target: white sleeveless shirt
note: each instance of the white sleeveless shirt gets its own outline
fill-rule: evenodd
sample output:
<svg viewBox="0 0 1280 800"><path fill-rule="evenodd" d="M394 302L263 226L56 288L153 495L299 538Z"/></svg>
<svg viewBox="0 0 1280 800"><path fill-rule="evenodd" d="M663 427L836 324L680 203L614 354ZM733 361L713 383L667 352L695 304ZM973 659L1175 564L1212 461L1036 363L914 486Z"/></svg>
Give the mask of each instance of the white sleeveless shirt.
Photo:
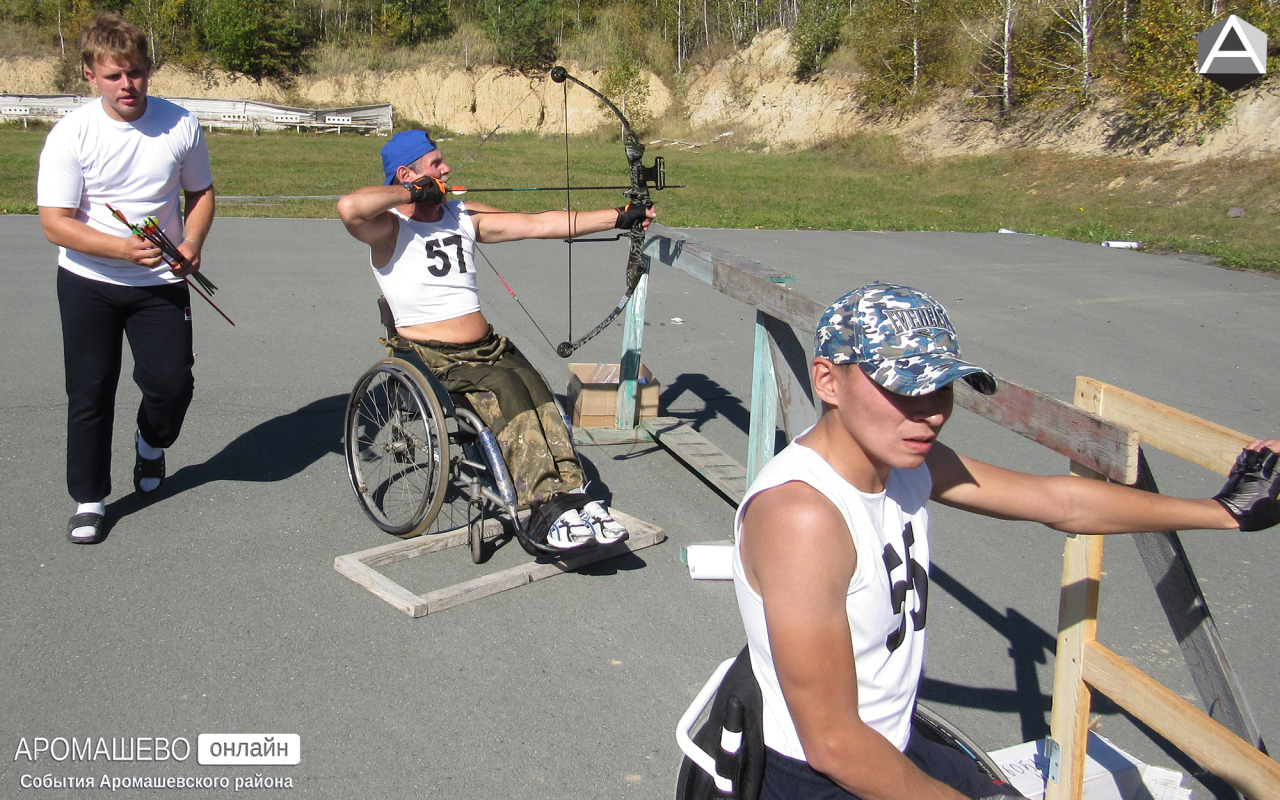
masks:
<svg viewBox="0 0 1280 800"><path fill-rule="evenodd" d="M911 470L892 470L884 492L868 495L847 482L815 451L794 441L765 465L749 489L735 519L734 584L747 635L752 667L763 693L765 745L791 758L807 760L781 690L770 649L762 599L746 580L740 551L742 518L752 497L765 490L792 481L804 482L826 495L842 514L857 551L857 565L847 591L846 606L857 671L859 714L862 720L901 750L905 750L924 658L929 559L927 502L932 484L927 465Z"/></svg>
<svg viewBox="0 0 1280 800"><path fill-rule="evenodd" d="M393 254L386 267L378 268L371 263L383 294L389 303L397 326L404 327L452 319L480 310L473 254L475 239L475 226L461 201L451 201L444 205L441 219L436 222L423 222L410 219L392 208L399 221L397 240Z"/></svg>

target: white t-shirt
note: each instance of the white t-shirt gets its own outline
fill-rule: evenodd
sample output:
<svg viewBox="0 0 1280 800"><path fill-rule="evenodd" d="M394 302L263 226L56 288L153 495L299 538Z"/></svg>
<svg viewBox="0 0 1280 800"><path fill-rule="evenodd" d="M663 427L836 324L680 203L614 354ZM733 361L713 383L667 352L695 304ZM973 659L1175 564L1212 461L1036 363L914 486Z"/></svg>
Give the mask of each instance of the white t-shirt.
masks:
<svg viewBox="0 0 1280 800"><path fill-rule="evenodd" d="M148 97L145 113L132 123L114 120L103 110L101 98L78 108L58 122L49 133L40 157L37 190L37 206L76 209L75 218L96 229L120 237L131 233L105 206L109 203L138 225L148 216L155 216L166 235L176 244L185 238L179 191L201 191L213 185L208 148L198 121L189 111L158 97ZM130 286L159 285L181 281L164 268L148 269L125 260L97 257L59 246L58 264L71 272L90 279Z"/></svg>
<svg viewBox="0 0 1280 800"><path fill-rule="evenodd" d="M857 566L847 589L846 608L857 671L859 712L861 720L901 750L906 750L925 651L925 618L927 606L929 557L927 502L933 485L927 466L891 472L884 493L867 494L847 482L815 451L794 441L765 465L751 486L735 518L734 584L747 635L752 667L763 693L765 745L791 758L807 760L780 687L769 642L762 598L746 580L740 552L742 518L753 496L765 490L795 480L811 485L831 500L844 517L857 552Z"/></svg>
<svg viewBox="0 0 1280 800"><path fill-rule="evenodd" d="M395 251L385 268L373 267L380 287L390 306L397 326L405 327L451 319L480 310L473 253L476 234L474 225L463 203L457 200L446 203L440 221L428 222L413 220L393 209L399 221Z"/></svg>

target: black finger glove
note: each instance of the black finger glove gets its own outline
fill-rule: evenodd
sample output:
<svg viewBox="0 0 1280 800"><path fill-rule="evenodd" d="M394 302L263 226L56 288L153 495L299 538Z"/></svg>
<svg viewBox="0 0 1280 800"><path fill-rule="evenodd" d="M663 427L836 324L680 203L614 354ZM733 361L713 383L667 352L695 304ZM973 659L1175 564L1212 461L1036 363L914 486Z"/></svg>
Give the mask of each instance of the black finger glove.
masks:
<svg viewBox="0 0 1280 800"><path fill-rule="evenodd" d="M1227 510L1239 524L1240 531L1259 531L1280 523L1280 472L1277 466L1280 455L1265 448L1259 451L1244 450L1235 463L1221 492L1213 498Z"/></svg>
<svg viewBox="0 0 1280 800"><path fill-rule="evenodd" d="M645 219L647 215L647 208L634 204L629 204L617 209L618 214L614 229L630 229L634 227L636 223Z"/></svg>
<svg viewBox="0 0 1280 800"><path fill-rule="evenodd" d="M438 204L443 203L447 189L443 182L435 178L424 176L416 181L403 183L402 186L410 191L410 201L416 204L424 202Z"/></svg>

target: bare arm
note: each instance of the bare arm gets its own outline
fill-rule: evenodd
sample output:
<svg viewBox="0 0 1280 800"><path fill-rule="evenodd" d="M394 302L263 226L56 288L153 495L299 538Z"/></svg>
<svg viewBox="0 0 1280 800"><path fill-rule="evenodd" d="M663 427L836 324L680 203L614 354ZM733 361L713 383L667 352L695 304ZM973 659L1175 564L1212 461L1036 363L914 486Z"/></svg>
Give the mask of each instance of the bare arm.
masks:
<svg viewBox="0 0 1280 800"><path fill-rule="evenodd" d="M184 233L185 239L177 247L193 266L190 270L180 268L171 270L175 276L182 277L200 269L202 248L214 221L216 201L213 185L198 191L185 191Z"/></svg>
<svg viewBox="0 0 1280 800"><path fill-rule="evenodd" d="M39 212L42 230L51 243L93 256L126 260L143 267L155 267L161 263L161 251L142 237L132 235L126 236L117 236L100 231L75 218L76 209L41 206Z"/></svg>
<svg viewBox="0 0 1280 800"><path fill-rule="evenodd" d="M549 211L531 214L507 212L485 205L469 202L465 205L476 227L478 241L485 243L495 243L528 239L561 239L601 232L613 229L618 217L617 209L606 209L591 211ZM657 212L650 208L644 226L645 230Z"/></svg>
<svg viewBox="0 0 1280 800"><path fill-rule="evenodd" d="M1071 476L1037 476L1005 469L966 457L936 442L926 460L934 481L932 498L947 505L992 517L1036 521L1060 531L1085 534L1106 534L1195 529L1235 529L1239 525L1224 508L1212 499L1185 499L1141 491L1117 484Z"/></svg>
<svg viewBox="0 0 1280 800"><path fill-rule="evenodd" d="M365 187L345 196L338 201L337 210L347 230L353 237L369 246L375 264L385 264L393 254L398 228L398 219L391 213L391 209L410 202L410 191L399 185Z"/></svg>
<svg viewBox="0 0 1280 800"><path fill-rule="evenodd" d="M918 770L898 749L859 718L856 667L844 601L858 558L843 517L825 496L806 483L792 482L764 491L752 500L742 521L742 559L750 583L763 598L770 645L781 688L811 768L823 773L850 792L868 800L959 800L962 795Z"/></svg>

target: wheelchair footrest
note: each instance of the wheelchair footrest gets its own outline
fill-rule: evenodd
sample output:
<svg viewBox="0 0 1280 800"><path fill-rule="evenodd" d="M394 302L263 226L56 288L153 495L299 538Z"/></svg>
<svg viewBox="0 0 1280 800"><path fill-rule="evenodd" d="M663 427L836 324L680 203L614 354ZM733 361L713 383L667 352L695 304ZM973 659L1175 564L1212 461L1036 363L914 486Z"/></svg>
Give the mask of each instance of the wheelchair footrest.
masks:
<svg viewBox="0 0 1280 800"><path fill-rule="evenodd" d="M411 617L420 617L579 568L586 565L661 543L667 538L662 528L611 508L611 515L628 529L631 536L624 542L567 552L563 558L533 562L505 569L420 595L409 590L379 572L378 567L467 544L470 537L465 527L453 531L396 542L336 558L334 564L336 570ZM504 535L503 525L497 520L485 521L484 539L492 539Z"/></svg>

